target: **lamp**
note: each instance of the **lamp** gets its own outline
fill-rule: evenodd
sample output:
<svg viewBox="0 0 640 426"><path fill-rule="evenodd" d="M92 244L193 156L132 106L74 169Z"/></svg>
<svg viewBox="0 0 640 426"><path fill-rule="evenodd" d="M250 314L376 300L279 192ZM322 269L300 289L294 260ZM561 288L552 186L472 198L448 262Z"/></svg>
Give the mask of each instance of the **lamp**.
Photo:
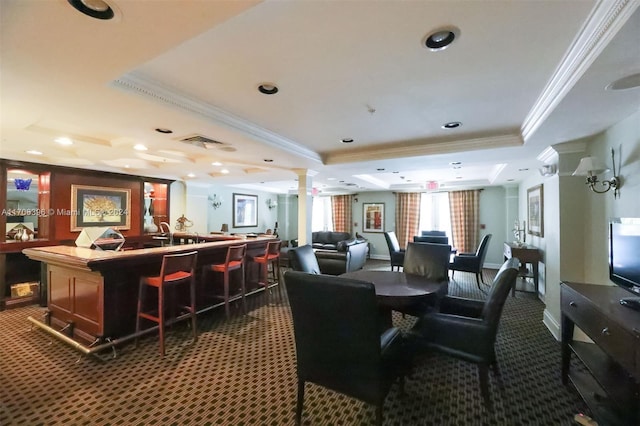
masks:
<svg viewBox="0 0 640 426"><path fill-rule="evenodd" d="M228 224L224 223L226 224L222 224L221 231L222 232L226 233L230 231L229 230Z"/></svg>
<svg viewBox="0 0 640 426"><path fill-rule="evenodd" d="M267 207L270 209L276 208L277 206L277 201L273 200L270 198L266 200Z"/></svg>
<svg viewBox="0 0 640 426"><path fill-rule="evenodd" d="M621 184L616 172L614 151L612 148L611 152L613 167L613 176L610 180L598 181L597 174L608 172L610 169L603 163L599 161L596 157L590 156L582 158L577 168L572 175L575 176L587 176L586 183L593 192L600 193L604 193L613 188L614 190L614 198L617 198ZM596 188L597 184L601 184L603 188L601 191Z"/></svg>
<svg viewBox="0 0 640 426"><path fill-rule="evenodd" d="M210 200L214 209L218 209L220 206L221 208L222 200L223 202L222 198L217 197L216 193L215 195L214 193L213 197L208 197L209 202Z"/></svg>

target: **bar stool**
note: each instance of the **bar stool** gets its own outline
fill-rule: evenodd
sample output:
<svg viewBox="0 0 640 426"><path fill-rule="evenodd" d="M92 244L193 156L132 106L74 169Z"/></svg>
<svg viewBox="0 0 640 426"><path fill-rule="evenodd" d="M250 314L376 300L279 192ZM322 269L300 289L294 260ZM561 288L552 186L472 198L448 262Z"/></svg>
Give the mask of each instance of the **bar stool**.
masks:
<svg viewBox="0 0 640 426"><path fill-rule="evenodd" d="M268 242L264 254L253 257L253 261L261 265L259 270L261 270L258 285L265 287L265 292L270 288L269 283L269 265L271 265L271 269L274 285L278 284L279 280L279 262L280 256L281 240ZM264 281L259 281L261 277Z"/></svg>
<svg viewBox="0 0 640 426"><path fill-rule="evenodd" d="M165 356L164 334L165 326L184 319L191 318L191 323L194 343L197 339L195 297L195 269L197 258L197 251L170 255L164 255L159 276L144 276L140 278L136 324L136 336L140 331L141 318L158 323L160 344L159 348L161 355ZM188 283L190 292L189 305L181 306L187 313L167 321L165 313L165 295L168 290ZM147 287L153 287L157 289L157 310L146 310L144 303Z"/></svg>
<svg viewBox="0 0 640 426"><path fill-rule="evenodd" d="M230 312L229 303L230 299L229 290L229 285L230 272L236 270L241 270L241 295L244 313L246 313L245 292L245 264L246 244L241 245L230 246L227 251L226 259L224 263L207 265L203 266L203 281L208 271L223 273L224 297L225 311L228 319L230 316Z"/></svg>

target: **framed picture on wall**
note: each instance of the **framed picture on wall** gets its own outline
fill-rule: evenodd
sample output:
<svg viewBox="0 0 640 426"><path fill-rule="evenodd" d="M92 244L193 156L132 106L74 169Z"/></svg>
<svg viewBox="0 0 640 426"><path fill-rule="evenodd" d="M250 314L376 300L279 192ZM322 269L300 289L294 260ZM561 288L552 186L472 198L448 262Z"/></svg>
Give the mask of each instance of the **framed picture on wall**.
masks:
<svg viewBox="0 0 640 426"><path fill-rule="evenodd" d="M543 201L543 184L527 189L527 202L528 222L529 224L528 229L528 233L535 236L544 237L544 225L543 218L544 220L543 210L544 206Z"/></svg>
<svg viewBox="0 0 640 426"><path fill-rule="evenodd" d="M233 228L250 227L258 227L258 214L257 210L258 206L258 196L245 194L233 193Z"/></svg>
<svg viewBox="0 0 640 426"><path fill-rule="evenodd" d="M384 232L384 203L363 203L363 232Z"/></svg>
<svg viewBox="0 0 640 426"><path fill-rule="evenodd" d="M71 185L71 209L70 213L71 221L71 231L80 231L86 227L110 227L114 229L123 230L130 229L131 195L131 189L76 185Z"/></svg>

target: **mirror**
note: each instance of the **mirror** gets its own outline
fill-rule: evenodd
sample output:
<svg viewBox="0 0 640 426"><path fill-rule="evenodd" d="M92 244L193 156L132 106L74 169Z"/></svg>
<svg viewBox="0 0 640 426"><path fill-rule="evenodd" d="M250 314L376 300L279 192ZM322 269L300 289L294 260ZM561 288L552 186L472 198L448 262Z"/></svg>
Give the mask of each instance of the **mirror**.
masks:
<svg viewBox="0 0 640 426"><path fill-rule="evenodd" d="M6 206L7 210L6 225L6 241L14 241L18 239L25 241L37 238L39 209L38 201L39 185L39 175L21 170L8 170L7 175L7 197Z"/></svg>

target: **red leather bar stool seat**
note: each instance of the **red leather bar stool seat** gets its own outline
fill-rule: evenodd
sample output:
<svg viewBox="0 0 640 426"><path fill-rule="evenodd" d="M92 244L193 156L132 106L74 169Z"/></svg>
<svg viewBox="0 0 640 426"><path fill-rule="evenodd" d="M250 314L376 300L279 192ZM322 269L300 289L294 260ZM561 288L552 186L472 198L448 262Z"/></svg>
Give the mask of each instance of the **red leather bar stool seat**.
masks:
<svg viewBox="0 0 640 426"><path fill-rule="evenodd" d="M258 284L264 287L266 291L273 285L277 285L279 282L279 269L280 251L282 242L279 240L268 242L265 251L262 255L254 256L252 260L260 265L260 275ZM269 286L269 271L271 271L272 275L273 284Z"/></svg>
<svg viewBox="0 0 640 426"><path fill-rule="evenodd" d="M217 272L223 274L223 298L225 306L225 312L228 319L230 316L230 311L229 302L234 298L241 297L244 311L246 314L245 289L245 264L246 244L241 245L230 246L227 251L225 262L220 264L212 264L203 266L203 280L206 280L207 272ZM241 276L239 281L240 287L240 293L235 295L230 295L230 273L239 269Z"/></svg>
<svg viewBox="0 0 640 426"><path fill-rule="evenodd" d="M140 333L141 318L158 324L160 344L159 348L161 355L165 356L165 326L174 322L190 318L194 342L197 341L195 295L195 269L197 258L197 251L170 255L164 255L159 276L144 276L140 278L139 285L138 301L136 325L136 334ZM186 286L187 284L189 289L189 299L188 304L179 306L185 313L178 316L172 315L167 318L166 312L167 308L166 304L170 301L175 303L176 298L167 298L167 291L174 290L179 286ZM157 306L149 307L145 306L148 287L157 289ZM171 305L170 310L175 313L175 306Z"/></svg>

